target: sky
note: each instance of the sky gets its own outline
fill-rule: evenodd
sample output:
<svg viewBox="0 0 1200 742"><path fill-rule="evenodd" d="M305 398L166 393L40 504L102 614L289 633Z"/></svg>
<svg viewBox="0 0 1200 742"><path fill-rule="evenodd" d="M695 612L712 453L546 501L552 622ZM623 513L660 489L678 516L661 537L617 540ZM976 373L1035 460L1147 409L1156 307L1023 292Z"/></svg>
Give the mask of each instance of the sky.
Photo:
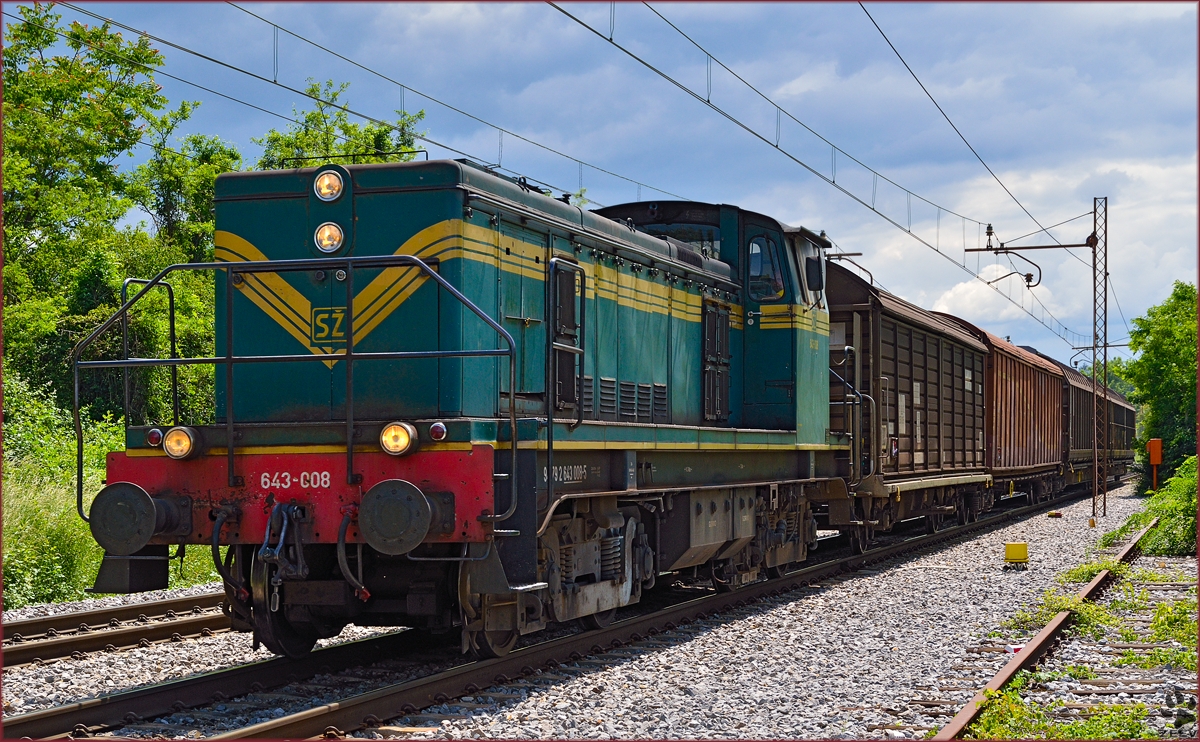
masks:
<svg viewBox="0 0 1200 742"><path fill-rule="evenodd" d="M1125 343L1132 320L1170 295L1173 280L1197 281L1197 4L866 3L866 10L1000 183L963 142L857 3L654 3L677 31L641 3L565 3L562 8L599 32L595 34L549 4L245 3L262 21L227 3L87 3L86 9L258 75L261 80L158 42L170 74L284 115L311 104L287 88L302 89L309 78L351 83L344 98L354 110L386 120L400 108L427 112L421 127L430 139L562 190L584 188L600 204L675 198L732 204L821 231L869 271L878 285L922 307L949 312L1067 362L1075 353L1067 343L973 274L979 274L1051 325L1050 315L1091 342L1092 304L1090 254L1086 250L1027 253L1041 267L1041 285L1027 290L1006 259L962 251L982 245L984 224L993 224L999 240L1028 245L1052 242L1036 229L1086 215L1049 232L1061 243L1082 243L1092 230L1093 197L1108 198L1110 343ZM250 140L288 122L160 75L158 81L171 101L194 100L203 104L182 131L214 134L237 145L252 164L260 149ZM383 79L288 34L289 30L392 79ZM775 103L758 97L679 31ZM431 97L509 131L508 135L436 103ZM462 156L426 142L431 158ZM746 125L755 136L705 104L705 99ZM95 22L68 7L59 6L64 18ZM686 92L646 67L655 67L699 96ZM563 153L566 158L521 141L514 133Z"/></svg>

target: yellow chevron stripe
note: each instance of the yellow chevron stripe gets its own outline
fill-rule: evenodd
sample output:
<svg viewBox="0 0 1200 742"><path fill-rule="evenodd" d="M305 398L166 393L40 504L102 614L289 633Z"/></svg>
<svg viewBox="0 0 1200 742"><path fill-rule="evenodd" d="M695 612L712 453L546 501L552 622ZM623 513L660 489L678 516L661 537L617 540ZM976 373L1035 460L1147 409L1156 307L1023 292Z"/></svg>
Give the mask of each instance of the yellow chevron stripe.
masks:
<svg viewBox="0 0 1200 742"><path fill-rule="evenodd" d="M544 281L547 249L497 232L491 229L456 220L445 220L422 230L404 242L394 253L442 260L467 259L535 280ZM594 297L614 301L620 306L694 322L702 320L703 300L699 294L649 280L605 266L585 263L583 267L588 276ZM311 345L311 302L277 273L248 274L239 290L312 353L319 355L339 355ZM384 269L352 299L352 329L354 342L360 342L423 285L429 279L416 268L395 267ZM264 254L243 238L224 230L214 234L216 260L231 262L269 260ZM731 312L731 327L742 330L742 308L734 305ZM787 305L773 307L771 311L790 326L792 321ZM338 361L330 360L325 363L331 367Z"/></svg>

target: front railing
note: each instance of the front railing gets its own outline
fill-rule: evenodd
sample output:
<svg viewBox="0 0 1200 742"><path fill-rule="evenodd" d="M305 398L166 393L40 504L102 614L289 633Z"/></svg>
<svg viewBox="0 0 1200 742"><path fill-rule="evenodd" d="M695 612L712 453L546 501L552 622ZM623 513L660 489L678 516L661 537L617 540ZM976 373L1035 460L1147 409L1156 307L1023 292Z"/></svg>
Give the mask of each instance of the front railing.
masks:
<svg viewBox="0 0 1200 742"><path fill-rule="evenodd" d="M514 339L503 327L431 268L430 263L410 255L376 256L267 261L188 263L169 266L151 279L128 279L122 287L122 307L76 346L72 354L74 381L73 419L77 444L77 512L84 521L89 521L83 507L84 445L80 401L80 369L122 368L126 427L130 415L129 368L170 367L174 424L179 425L178 367L185 365L224 366L226 450L229 487L243 486L243 479L235 473L234 367L238 364L258 363L346 361L346 434L347 484L358 484L362 477L354 472L354 365L355 361L507 356L509 363L509 420L512 458L508 478L511 484L509 505L504 513L482 516L486 521L502 521L512 516L517 506L517 470L518 432L516 412L516 360ZM388 268L409 267L420 270L487 324L505 341L506 349L370 352L361 353L354 351L353 312L355 270ZM291 272L338 269L345 270L346 307L351 317L351 328L347 335L346 350L337 353L246 356L234 355L234 292L242 274ZM165 279L173 273L207 270L224 272L226 289L225 352L223 356L178 358L175 340L174 292ZM128 317L130 309L153 289L162 286L168 291L171 344L171 358L129 358ZM117 322L122 322L124 359L82 361L82 353ZM131 298L126 299L129 284L139 284L142 288Z"/></svg>

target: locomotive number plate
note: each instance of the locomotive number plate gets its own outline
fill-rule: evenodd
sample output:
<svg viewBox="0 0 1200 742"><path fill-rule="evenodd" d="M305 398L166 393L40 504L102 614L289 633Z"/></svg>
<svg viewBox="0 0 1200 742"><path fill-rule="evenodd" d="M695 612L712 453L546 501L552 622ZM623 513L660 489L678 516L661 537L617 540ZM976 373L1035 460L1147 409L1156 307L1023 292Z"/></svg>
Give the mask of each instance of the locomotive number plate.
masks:
<svg viewBox="0 0 1200 742"><path fill-rule="evenodd" d="M305 471L297 474L286 472L265 472L261 474L259 482L262 489L288 489L294 485L303 488L314 488L321 487L326 488L330 486L331 478L329 471Z"/></svg>

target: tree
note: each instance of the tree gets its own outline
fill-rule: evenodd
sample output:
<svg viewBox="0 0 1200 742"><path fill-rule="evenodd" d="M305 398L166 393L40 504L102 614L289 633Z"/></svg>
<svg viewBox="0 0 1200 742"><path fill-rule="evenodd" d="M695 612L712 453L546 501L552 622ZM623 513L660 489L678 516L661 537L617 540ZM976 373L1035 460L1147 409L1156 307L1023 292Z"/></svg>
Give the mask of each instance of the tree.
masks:
<svg viewBox="0 0 1200 742"><path fill-rule="evenodd" d="M124 180L113 162L140 141L143 125L168 103L149 73L164 60L145 37L129 43L106 24L92 28L75 22L64 28L51 4L17 7L23 21L6 26L3 67L4 97L4 229L8 274L18 292L55 291L89 246L111 230L128 208Z"/></svg>
<svg viewBox="0 0 1200 742"><path fill-rule="evenodd" d="M134 203L149 215L155 227L155 236L162 246L189 262L211 261L215 217L214 200L216 177L222 173L241 169L242 157L236 147L213 136L194 134L184 137L176 150L172 148L172 137L180 124L188 118L199 103L185 101L174 111L151 121L150 143L155 152L148 161L136 168L129 178L128 192Z"/></svg>
<svg viewBox="0 0 1200 742"><path fill-rule="evenodd" d="M301 113L293 107L294 117L300 119L300 123L293 123L283 132L273 129L261 138L251 140L263 147L263 152L255 167L259 169L280 169L318 165L321 158L348 163L403 162L415 159L416 124L424 118L424 110L412 114L396 111L399 116L395 123L372 123L360 124L351 122L339 99L349 86L349 82L335 85L331 79L322 85L309 78L305 94L316 103L313 109Z"/></svg>
<svg viewBox="0 0 1200 742"><path fill-rule="evenodd" d="M1137 443L1144 446L1146 438L1163 439L1163 464L1159 479L1166 479L1189 456L1196 453L1197 321L1197 288L1192 284L1176 281L1171 294L1164 302L1148 309L1146 315L1134 319L1130 337L1130 350L1138 354L1133 360L1120 364L1119 374L1135 387L1129 399L1144 408L1143 432Z"/></svg>

